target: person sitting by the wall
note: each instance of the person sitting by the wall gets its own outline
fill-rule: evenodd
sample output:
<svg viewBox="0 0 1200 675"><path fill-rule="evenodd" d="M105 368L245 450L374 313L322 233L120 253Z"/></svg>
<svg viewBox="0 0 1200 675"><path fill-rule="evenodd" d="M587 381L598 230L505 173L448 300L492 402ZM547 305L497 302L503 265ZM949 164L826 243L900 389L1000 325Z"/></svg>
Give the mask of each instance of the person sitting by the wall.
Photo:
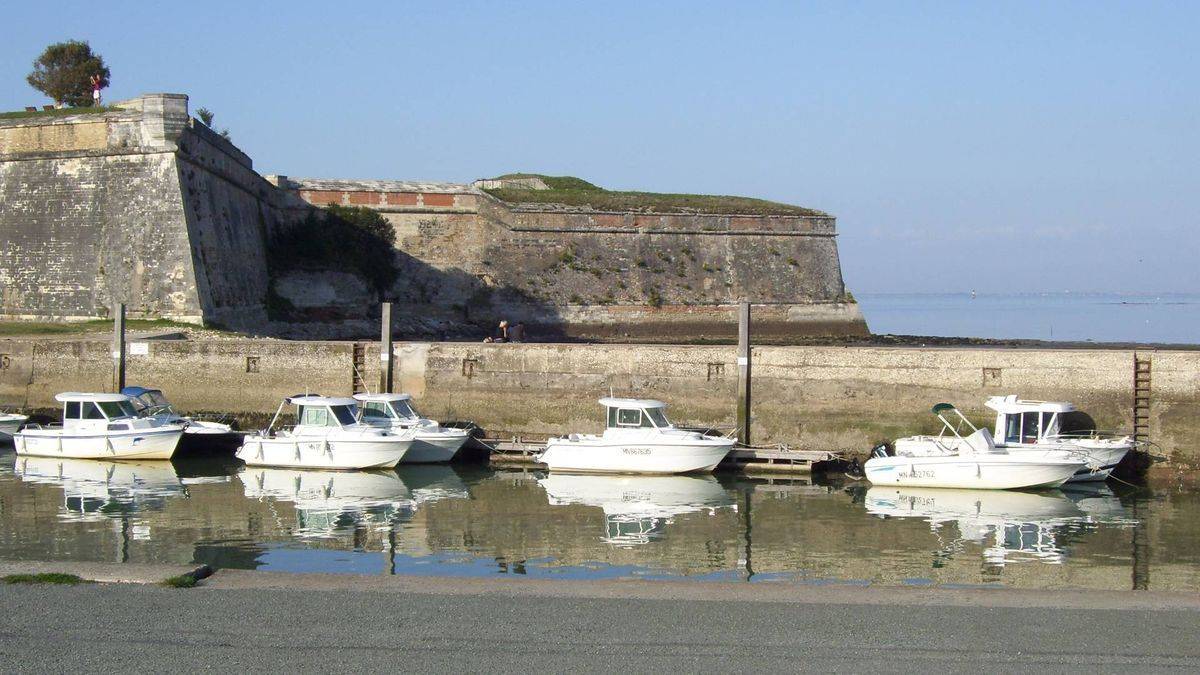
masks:
<svg viewBox="0 0 1200 675"><path fill-rule="evenodd" d="M490 341L496 343L503 343L509 341L508 328L508 322L502 319L499 323L497 332Z"/></svg>
<svg viewBox="0 0 1200 675"><path fill-rule="evenodd" d="M525 330L523 322L519 321L508 331L508 340L511 342L523 342L525 339Z"/></svg>

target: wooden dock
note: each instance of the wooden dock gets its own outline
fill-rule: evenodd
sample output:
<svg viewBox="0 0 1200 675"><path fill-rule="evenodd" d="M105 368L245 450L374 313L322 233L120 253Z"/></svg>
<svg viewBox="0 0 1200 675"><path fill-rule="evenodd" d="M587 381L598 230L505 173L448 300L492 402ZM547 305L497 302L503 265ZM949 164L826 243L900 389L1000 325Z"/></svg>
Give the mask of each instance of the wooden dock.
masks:
<svg viewBox="0 0 1200 675"><path fill-rule="evenodd" d="M719 466L718 470L755 474L811 474L815 463L835 461L841 458L837 454L825 451L795 450L785 446L757 447L735 447ZM545 439L529 440L518 436L508 439L478 439L490 448L490 464L497 466L540 466L535 458L545 450Z"/></svg>

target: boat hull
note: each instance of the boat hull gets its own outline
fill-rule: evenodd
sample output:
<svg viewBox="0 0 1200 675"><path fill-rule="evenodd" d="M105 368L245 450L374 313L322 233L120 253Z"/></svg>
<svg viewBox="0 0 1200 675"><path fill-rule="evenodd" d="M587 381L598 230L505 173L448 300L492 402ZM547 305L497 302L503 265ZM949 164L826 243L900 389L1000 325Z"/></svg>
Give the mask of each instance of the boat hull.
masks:
<svg viewBox="0 0 1200 675"><path fill-rule="evenodd" d="M411 439L402 439L395 437L379 437L369 440L353 440L247 436L235 455L249 466L264 466L294 468L340 469L370 469L393 468L402 460L412 444Z"/></svg>
<svg viewBox="0 0 1200 675"><path fill-rule="evenodd" d="M18 455L57 457L77 459L172 459L184 432L181 427L161 428L111 431L105 433L79 434L64 433L62 429L26 429L14 435L14 445Z"/></svg>
<svg viewBox="0 0 1200 675"><path fill-rule="evenodd" d="M1077 459L1084 464L1067 482L1082 482L1105 481L1133 447L1132 443L1082 439L1078 441L1057 443L1041 442L1034 444L997 444L996 448L1014 456L1073 460ZM932 437L918 436L896 440L895 446L898 453L905 454L912 452L919 454L934 446L935 441ZM966 445L958 439L942 437L935 442L949 451L959 451Z"/></svg>
<svg viewBox="0 0 1200 675"><path fill-rule="evenodd" d="M1068 482L1082 482L1103 481L1107 479L1132 448L1132 444L1119 444L1111 443L1093 444L1085 442L1073 444L1077 450L1087 456L1087 465L1075 473Z"/></svg>
<svg viewBox="0 0 1200 675"><path fill-rule="evenodd" d="M1011 455L987 456L873 457L866 462L864 468L868 481L877 485L979 489L1010 489L1056 487L1063 484L1085 465L1082 461L1015 457Z"/></svg>
<svg viewBox="0 0 1200 675"><path fill-rule="evenodd" d="M441 463L451 461L468 438L467 432L457 433L422 433L418 432L410 448L402 460L402 464Z"/></svg>
<svg viewBox="0 0 1200 675"><path fill-rule="evenodd" d="M574 441L566 439L552 439L538 461L544 463L552 471L607 474L673 474L711 472L732 449L732 441L693 442L689 443L635 442Z"/></svg>

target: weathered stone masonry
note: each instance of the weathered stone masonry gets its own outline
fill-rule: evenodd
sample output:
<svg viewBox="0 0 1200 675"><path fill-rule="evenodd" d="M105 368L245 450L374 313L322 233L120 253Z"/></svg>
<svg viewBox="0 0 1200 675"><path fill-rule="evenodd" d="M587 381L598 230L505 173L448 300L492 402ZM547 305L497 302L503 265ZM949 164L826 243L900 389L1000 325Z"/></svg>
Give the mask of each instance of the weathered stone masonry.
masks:
<svg viewBox="0 0 1200 675"><path fill-rule="evenodd" d="M952 401L981 422L992 417L982 404L987 396L1017 393L1026 398L1073 401L1092 414L1102 429L1131 428L1133 352L1115 349L918 348L767 346L754 348L754 441L766 443L785 442L805 448L865 451L878 441L937 428L929 409L932 402ZM397 389L413 393L424 413L439 419L471 419L500 436L601 430L602 415L596 399L609 393L660 398L671 403L671 419L684 424L732 424L737 380L736 349L730 346L564 344L499 344L407 342L395 345ZM340 396L351 391L354 379L354 343L263 340L153 341L128 359L128 382L160 386L184 409L265 414L273 412L282 398L305 390ZM66 390L105 390L111 382L112 364L106 340L11 340L0 340L0 406L53 408L53 394ZM1138 353L1154 363L1150 435L1179 466L1200 466L1200 351L1163 350ZM364 344L363 379L378 382L378 342Z"/></svg>
<svg viewBox="0 0 1200 675"><path fill-rule="evenodd" d="M268 282L264 256L264 234L286 214L287 198L253 171L251 160L227 141L188 117L186 95L158 94L120 103L121 111L50 118L0 120L0 298L2 315L11 318L83 319L107 316L114 303L125 302L133 316L162 317L197 323L207 321L235 328L261 329L265 322L264 302Z"/></svg>
<svg viewBox="0 0 1200 675"><path fill-rule="evenodd" d="M313 205L365 206L382 212L395 229L404 274L394 293L406 314L449 321L502 318L523 321L555 335L666 340L729 337L735 333L734 306L741 298L755 302L757 330L764 337L822 334L865 334L863 317L843 286L834 219L828 216L763 216L696 214L653 214L509 205L468 184L397 182L274 178L276 182Z"/></svg>
<svg viewBox="0 0 1200 675"><path fill-rule="evenodd" d="M160 317L283 336L342 337L372 334L379 296L352 271L311 266L271 271L266 263L270 235L297 222L316 207L338 204L379 209L396 229L398 280L385 295L397 303L397 333L411 338L461 334L502 319L527 322L533 335L648 340L727 338L736 332L733 307L743 298L754 302L760 337L866 333L863 317L843 286L833 217L634 213L506 204L471 185L390 181L342 181L259 176L245 153L189 116L186 95L154 94L119 103L117 112L0 120L0 318L69 320L106 317L115 303L125 302L133 316ZM267 312L274 298L298 311L277 322Z"/></svg>

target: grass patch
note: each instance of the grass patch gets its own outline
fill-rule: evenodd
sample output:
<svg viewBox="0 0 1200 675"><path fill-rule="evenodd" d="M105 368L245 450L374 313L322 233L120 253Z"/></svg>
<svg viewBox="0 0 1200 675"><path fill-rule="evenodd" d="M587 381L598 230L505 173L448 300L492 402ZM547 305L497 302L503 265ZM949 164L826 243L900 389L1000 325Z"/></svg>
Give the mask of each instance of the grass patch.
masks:
<svg viewBox="0 0 1200 675"><path fill-rule="evenodd" d="M100 106L98 107L70 107L58 109L30 111L22 111L0 112L0 119L36 118L41 117L49 118L85 114L97 114L120 111L121 108L110 106Z"/></svg>
<svg viewBox="0 0 1200 675"><path fill-rule="evenodd" d="M70 585L78 585L86 581L77 575L62 573L38 573L36 574L16 574L8 575L2 578L3 582L7 584L47 584Z"/></svg>
<svg viewBox="0 0 1200 675"><path fill-rule="evenodd" d="M64 335L112 331L113 323L111 319L98 319L80 322L30 322L12 321L0 322L0 336L9 335ZM201 326L164 319L126 319L126 330L195 329Z"/></svg>
<svg viewBox="0 0 1200 675"><path fill-rule="evenodd" d="M191 588L197 586L198 580L194 576L186 574L170 577L162 581L162 585L173 588Z"/></svg>
<svg viewBox="0 0 1200 675"><path fill-rule="evenodd" d="M813 209L759 199L735 196L615 191L605 189L578 178L567 176L554 177L537 174L506 174L498 179L539 178L551 189L539 190L519 188L502 188L484 189L487 193L505 202L516 204L553 204L607 211L627 211L649 213L690 213L768 215L823 216L827 214Z"/></svg>

